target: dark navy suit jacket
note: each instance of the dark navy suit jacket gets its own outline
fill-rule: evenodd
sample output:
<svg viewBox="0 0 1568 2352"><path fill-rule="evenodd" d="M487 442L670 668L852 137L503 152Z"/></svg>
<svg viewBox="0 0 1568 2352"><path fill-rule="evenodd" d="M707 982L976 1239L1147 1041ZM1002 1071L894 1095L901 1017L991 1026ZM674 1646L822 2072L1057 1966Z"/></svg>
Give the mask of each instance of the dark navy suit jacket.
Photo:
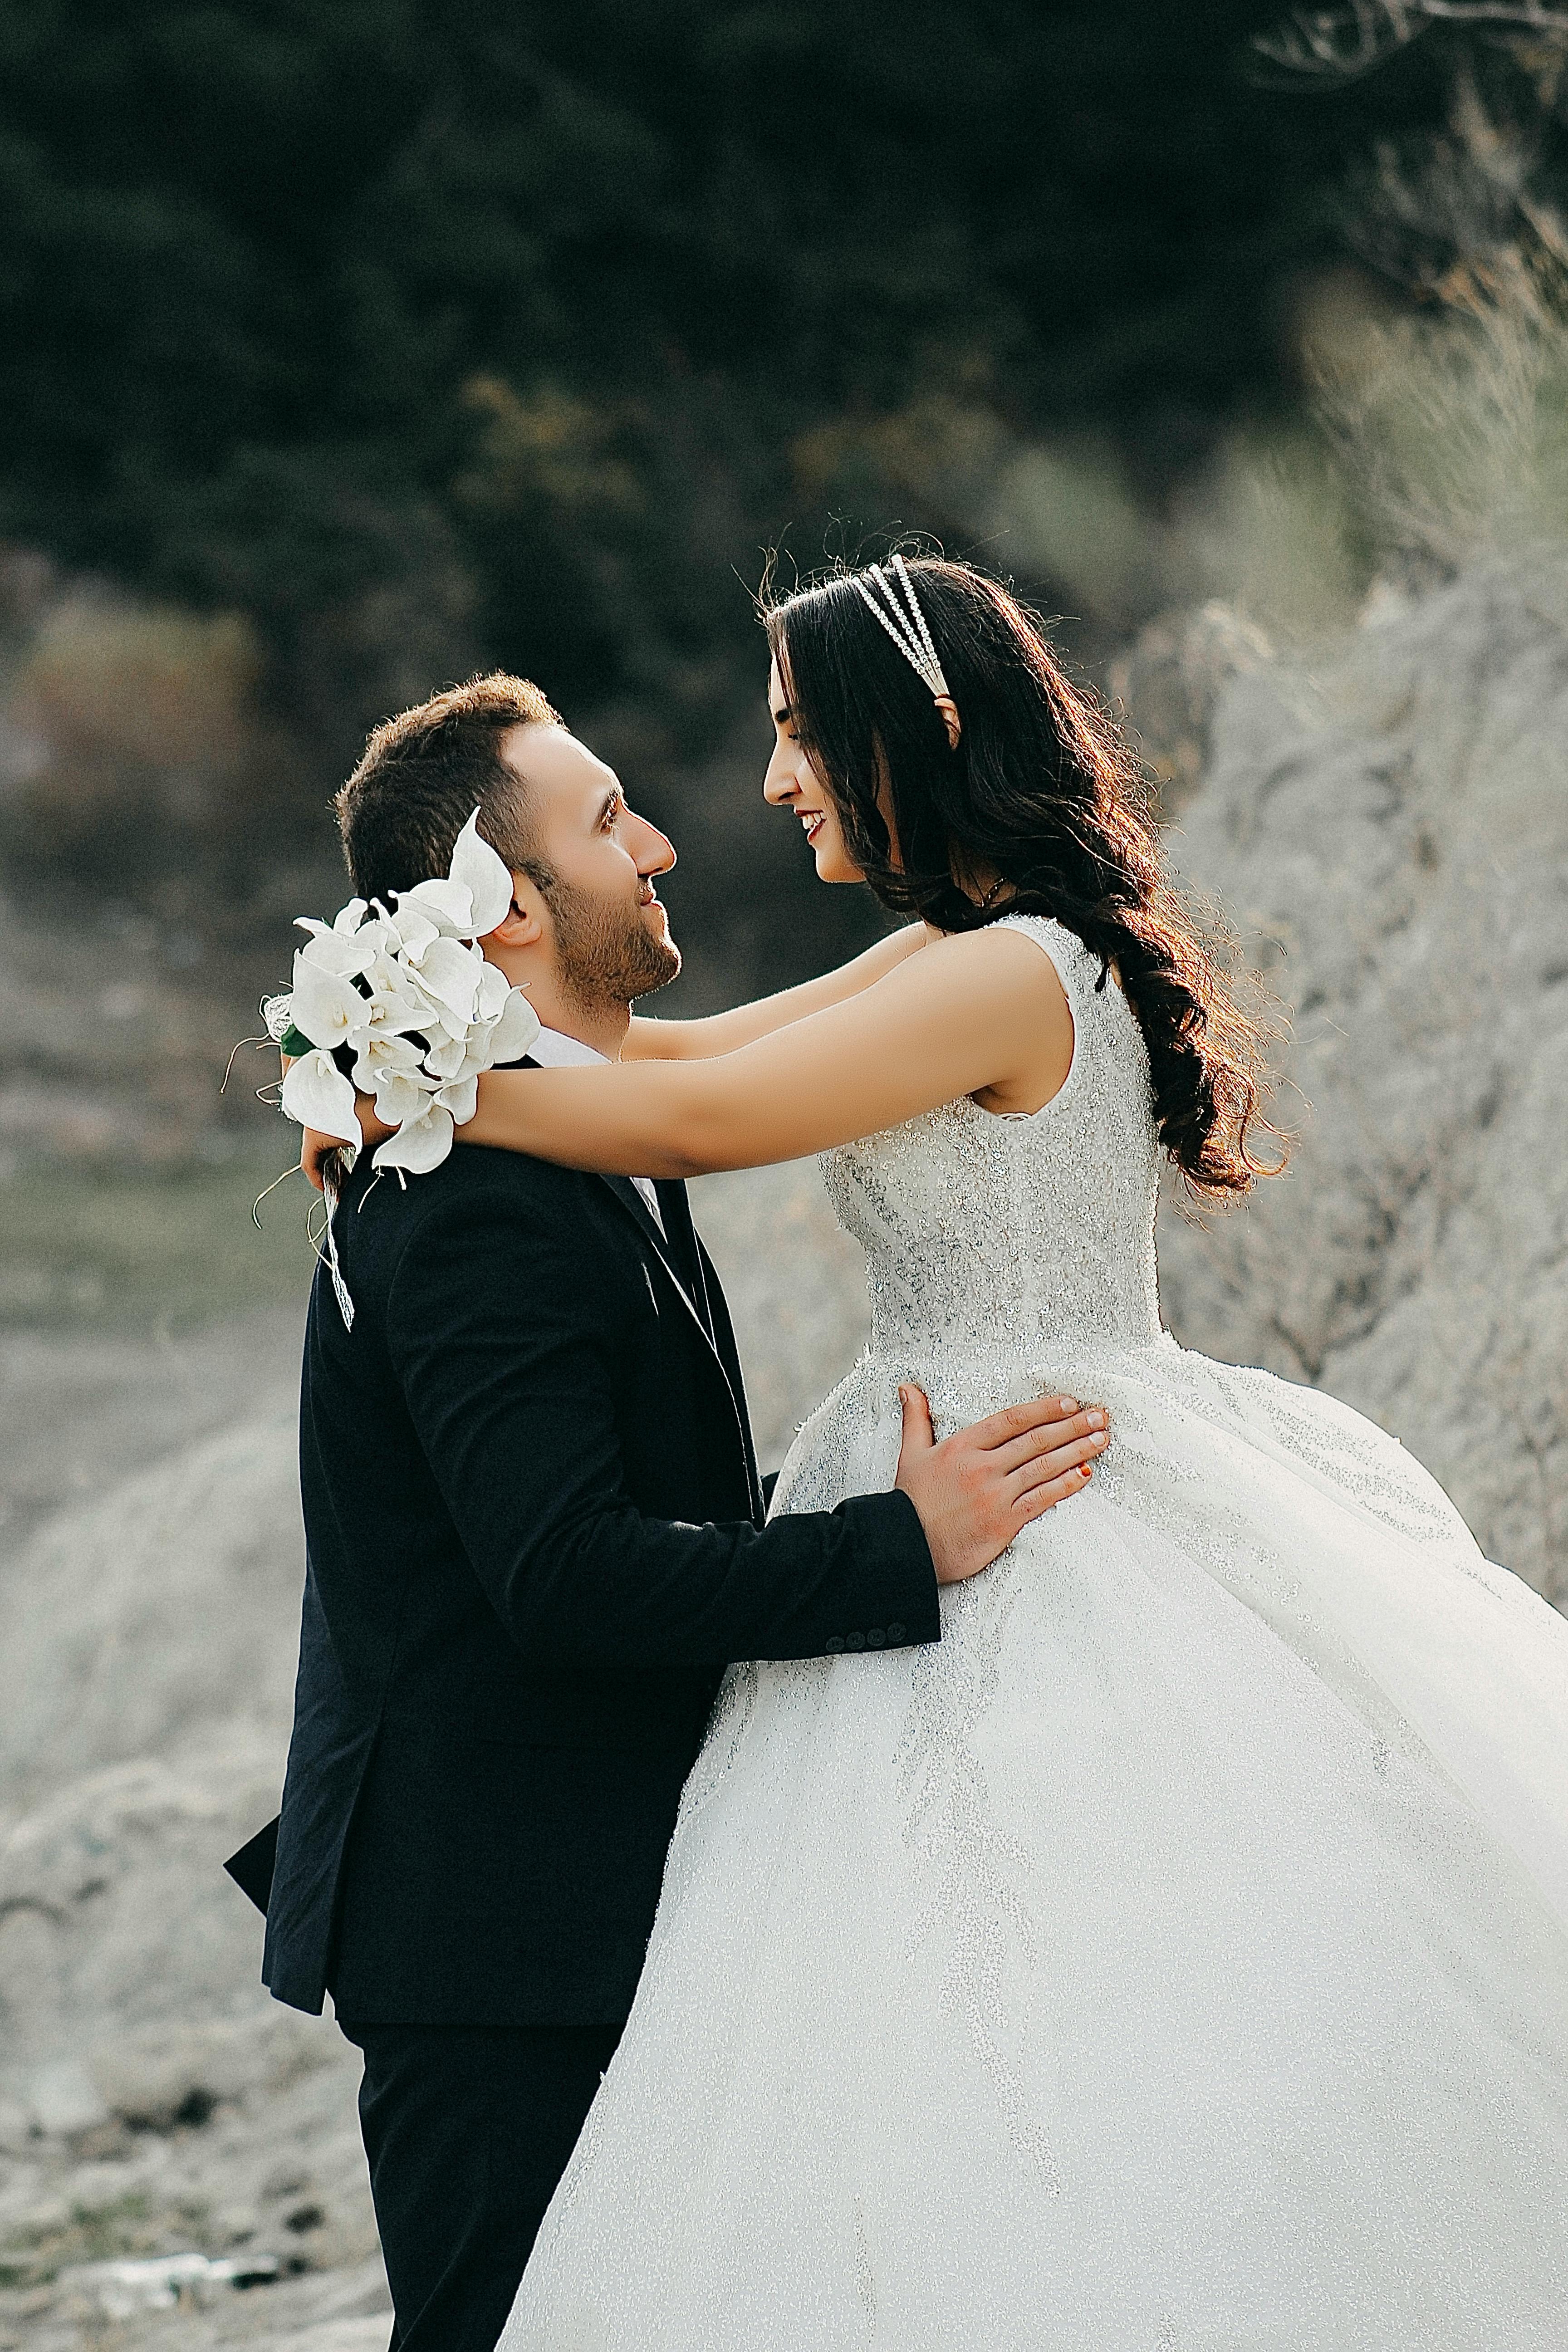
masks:
<svg viewBox="0 0 1568 2352"><path fill-rule="evenodd" d="M695 1758L725 1663L938 1639L937 1582L920 1523L906 1496L889 1492L765 1526L733 1337L717 1278L692 1233L682 1186L660 1186L666 1241L632 1184L468 1145L405 1187L361 1165L343 1191L333 1230L355 1317L348 1328L324 1267L317 1272L306 1334L300 1442L308 1558L296 1708L268 1908L264 1979L282 2001L364 2022L571 2025L623 2020L644 1958L682 1782Z"/></svg>

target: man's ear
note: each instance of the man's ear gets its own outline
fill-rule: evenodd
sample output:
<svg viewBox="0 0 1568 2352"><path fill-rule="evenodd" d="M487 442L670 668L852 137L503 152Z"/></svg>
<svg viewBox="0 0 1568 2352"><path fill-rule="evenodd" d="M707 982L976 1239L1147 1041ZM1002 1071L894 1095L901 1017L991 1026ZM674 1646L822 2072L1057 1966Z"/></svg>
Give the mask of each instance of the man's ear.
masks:
<svg viewBox="0 0 1568 2352"><path fill-rule="evenodd" d="M513 872L513 899L508 914L489 936L503 948L515 950L535 946L546 936L549 918L544 899L536 884L526 874Z"/></svg>

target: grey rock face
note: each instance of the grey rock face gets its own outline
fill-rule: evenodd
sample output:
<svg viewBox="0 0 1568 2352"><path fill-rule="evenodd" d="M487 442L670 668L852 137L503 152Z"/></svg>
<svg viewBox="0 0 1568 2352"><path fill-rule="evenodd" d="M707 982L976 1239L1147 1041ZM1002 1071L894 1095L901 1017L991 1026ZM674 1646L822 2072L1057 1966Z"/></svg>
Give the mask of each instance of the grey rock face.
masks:
<svg viewBox="0 0 1568 2352"><path fill-rule="evenodd" d="M1215 713L1214 763L1172 846L1195 889L1221 899L1295 1017L1288 1069L1305 1103L1284 1095L1280 1115L1303 1136L1291 1172L1203 1232L1167 1213L1160 1235L1163 1292L1170 1325L1185 1343L1324 1387L1400 1436L1446 1486L1488 1552L1560 1601L1568 1592L1568 557L1553 553L1480 571L1330 650L1310 667L1278 662L1236 679Z"/></svg>
<svg viewBox="0 0 1568 2352"><path fill-rule="evenodd" d="M216 1722L288 1725L293 1673L279 1632L298 1612L304 1558L294 1498L294 1398L281 1388L255 1401L240 1420L116 1483L101 1497L57 1514L37 1528L0 1584L0 1785L9 1792L55 1784L96 1764L159 1751Z"/></svg>
<svg viewBox="0 0 1568 2352"><path fill-rule="evenodd" d="M7 1394L14 1455L26 1465L26 1535L0 1574L0 2347L311 2342L331 2352L385 2339L387 2302L354 2116L357 2058L331 2024L279 2008L259 1987L260 1919L221 1872L222 1859L275 1810L286 1749L302 1570L289 1369L299 1339L247 1324L206 1335L189 1358L119 1342L81 1387L81 1343L37 1338L23 1369L46 1377L14 1379ZM115 2319L104 2301L104 2264L185 2262L173 2306ZM80 1392L91 1423L85 1454L50 1444L48 1426ZM239 2293L226 2278L267 2279Z"/></svg>
<svg viewBox="0 0 1568 2352"><path fill-rule="evenodd" d="M1210 604L1162 615L1147 624L1132 645L1110 663L1107 683L1114 703L1131 714L1142 759L1159 778L1162 804L1168 813L1181 808L1199 786L1211 758L1213 717L1230 681L1269 662L1272 649L1263 632L1221 604Z"/></svg>

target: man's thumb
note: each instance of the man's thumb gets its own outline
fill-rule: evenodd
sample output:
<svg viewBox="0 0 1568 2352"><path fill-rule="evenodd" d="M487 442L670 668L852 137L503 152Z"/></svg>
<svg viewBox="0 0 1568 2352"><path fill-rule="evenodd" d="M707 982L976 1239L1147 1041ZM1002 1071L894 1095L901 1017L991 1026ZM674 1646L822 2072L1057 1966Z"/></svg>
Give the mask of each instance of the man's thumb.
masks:
<svg viewBox="0 0 1568 2352"><path fill-rule="evenodd" d="M921 1390L912 1385L901 1385L900 1391L902 1422L901 1455L930 1450L935 1443L929 1402Z"/></svg>

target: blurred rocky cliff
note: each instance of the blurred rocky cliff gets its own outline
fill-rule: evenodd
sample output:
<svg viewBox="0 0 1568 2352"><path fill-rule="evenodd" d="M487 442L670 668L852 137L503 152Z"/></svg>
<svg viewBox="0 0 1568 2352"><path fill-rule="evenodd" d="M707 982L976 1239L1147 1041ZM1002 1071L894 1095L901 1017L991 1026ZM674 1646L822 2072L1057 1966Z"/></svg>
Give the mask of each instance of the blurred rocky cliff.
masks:
<svg viewBox="0 0 1568 2352"><path fill-rule="evenodd" d="M1167 1319L1184 1342L1327 1388L1400 1436L1447 1486L1488 1552L1560 1602L1568 1595L1568 557L1552 551L1482 564L1415 604L1380 595L1358 632L1300 659L1246 666L1217 700L1207 777L1180 815L1172 848L1192 887L1220 900L1293 1017L1280 1122L1300 1128L1294 1166L1240 1213L1201 1228L1164 1217L1161 1271Z"/></svg>
<svg viewBox="0 0 1568 2352"><path fill-rule="evenodd" d="M290 1427L298 1297L199 1330L57 1328L0 1334L0 1406L11 1433L0 1519L9 1536L0 1622L0 2346L265 2343L350 2352L375 2342L384 2301L353 2120L353 2068L331 2025L273 2009L258 1988L258 1924L218 1864L274 1807L286 1738L301 1560ZM1166 1313L1184 1341L1328 1387L1403 1437L1450 1488L1488 1550L1560 1599L1568 1579L1568 555L1551 551L1480 563L1415 604L1384 593L1358 628L1289 657L1219 610L1164 625L1129 658L1121 686L1168 782L1174 855L1192 887L1222 901L1294 1020L1281 1118L1302 1131L1291 1172L1232 1216L1194 1226L1169 1202L1161 1231ZM705 1181L697 1205L736 1306L764 1457L776 1462L795 1423L855 1354L866 1322L858 1253L833 1225L813 1171L798 1168ZM103 2264L178 2252L219 2265L183 2289L184 2308L120 2315ZM236 2292L225 2262L270 2282Z"/></svg>

